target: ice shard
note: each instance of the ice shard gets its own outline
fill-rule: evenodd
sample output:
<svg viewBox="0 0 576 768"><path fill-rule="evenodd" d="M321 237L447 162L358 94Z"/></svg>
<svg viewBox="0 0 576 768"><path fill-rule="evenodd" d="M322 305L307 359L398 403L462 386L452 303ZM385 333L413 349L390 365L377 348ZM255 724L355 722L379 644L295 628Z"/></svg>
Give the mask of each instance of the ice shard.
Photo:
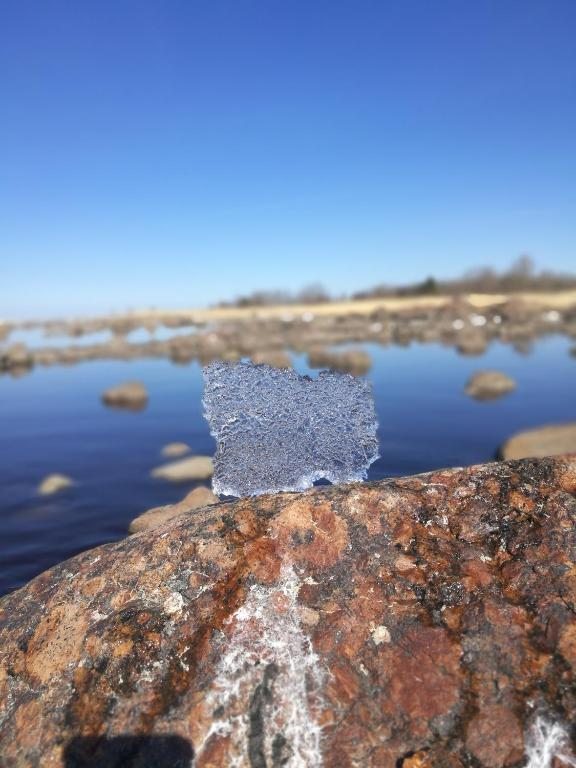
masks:
<svg viewBox="0 0 576 768"><path fill-rule="evenodd" d="M213 488L215 493L240 497L280 491L300 491L312 486L315 481L324 478L333 483L342 483L365 479L368 468L378 457L377 423L371 386L364 379L331 371L321 372L317 379L299 375L291 369L284 370L245 362L233 363L213 362L204 368L204 413L217 444Z"/></svg>

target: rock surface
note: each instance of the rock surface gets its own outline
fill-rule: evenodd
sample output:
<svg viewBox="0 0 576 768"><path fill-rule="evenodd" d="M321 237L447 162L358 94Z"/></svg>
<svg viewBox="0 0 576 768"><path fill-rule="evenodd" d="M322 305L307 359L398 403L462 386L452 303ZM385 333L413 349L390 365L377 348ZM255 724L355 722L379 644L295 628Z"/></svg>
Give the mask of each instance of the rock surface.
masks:
<svg viewBox="0 0 576 768"><path fill-rule="evenodd" d="M141 382L135 381L127 381L105 390L102 396L103 403L111 407L124 408L132 410L140 410L147 406L148 398L148 393L145 387Z"/></svg>
<svg viewBox="0 0 576 768"><path fill-rule="evenodd" d="M499 398L515 390L516 384L512 378L501 372L493 370L486 370L474 373L467 382L465 389L465 393L469 396L475 399L485 401Z"/></svg>
<svg viewBox="0 0 576 768"><path fill-rule="evenodd" d="M505 442L499 451L503 459L519 459L533 457L542 457L568 453L576 453L576 422L558 425L548 425L533 429L520 432L514 435Z"/></svg>
<svg viewBox="0 0 576 768"><path fill-rule="evenodd" d="M303 766L403 768L524 766L529 731L537 712L556 722L576 722L576 456L495 464L373 483L326 488L219 504L173 520L162 527L82 554L46 572L0 602L0 739L4 766L145 765L160 749L174 756L173 764L198 768ZM129 754L114 763L103 756Z"/></svg>
<svg viewBox="0 0 576 768"><path fill-rule="evenodd" d="M156 528L175 517L209 505L217 503L219 499L211 490L205 487L198 487L193 490L182 500L175 504L166 505L150 509L140 515L131 522L129 528L129 533L135 533Z"/></svg>
<svg viewBox="0 0 576 768"><path fill-rule="evenodd" d="M69 477L62 474L54 473L45 477L39 485L37 489L38 494L45 496L52 495L73 485L73 480Z"/></svg>
<svg viewBox="0 0 576 768"><path fill-rule="evenodd" d="M165 464L154 469L150 472L152 477L168 480L172 482L183 482L193 480L203 480L212 476L214 469L212 457L206 456L194 456Z"/></svg>

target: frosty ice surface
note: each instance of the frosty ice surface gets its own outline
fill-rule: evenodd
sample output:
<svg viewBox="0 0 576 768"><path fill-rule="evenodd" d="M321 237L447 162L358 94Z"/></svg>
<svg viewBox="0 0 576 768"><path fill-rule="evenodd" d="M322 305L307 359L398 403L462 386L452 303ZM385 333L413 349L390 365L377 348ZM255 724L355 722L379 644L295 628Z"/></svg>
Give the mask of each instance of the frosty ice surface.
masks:
<svg viewBox="0 0 576 768"><path fill-rule="evenodd" d="M305 490L321 477L338 484L364 479L370 465L378 456L377 424L371 386L360 378L334 372L321 372L317 379L301 376L292 370L283 370L250 363L232 363L214 362L204 368L205 388L203 402L205 415L217 444L213 488L215 493L242 497L270 492Z"/></svg>

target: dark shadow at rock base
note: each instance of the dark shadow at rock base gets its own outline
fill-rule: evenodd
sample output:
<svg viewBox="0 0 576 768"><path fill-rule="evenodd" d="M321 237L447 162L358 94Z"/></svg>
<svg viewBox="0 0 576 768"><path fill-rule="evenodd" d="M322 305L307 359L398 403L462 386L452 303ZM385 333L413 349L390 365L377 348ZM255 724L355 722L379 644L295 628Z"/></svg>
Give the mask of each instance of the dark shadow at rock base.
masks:
<svg viewBox="0 0 576 768"><path fill-rule="evenodd" d="M113 737L78 737L71 740L65 750L64 761L65 768L190 768L194 756L194 752L190 742L181 737L172 735L160 736L127 736Z"/></svg>

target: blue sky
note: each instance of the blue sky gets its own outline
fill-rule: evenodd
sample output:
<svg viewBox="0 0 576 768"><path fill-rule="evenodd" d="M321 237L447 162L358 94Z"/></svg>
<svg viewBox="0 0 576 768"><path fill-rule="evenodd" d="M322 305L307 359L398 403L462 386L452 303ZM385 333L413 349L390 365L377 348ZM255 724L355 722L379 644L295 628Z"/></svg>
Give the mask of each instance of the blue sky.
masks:
<svg viewBox="0 0 576 768"><path fill-rule="evenodd" d="M576 271L576 5L572 0L221 0L2 0L0 7L0 317L96 312L133 307L203 305L261 288L297 289L316 280L338 294L380 283L416 280L428 274L449 276L483 263L503 267L524 251L532 254L539 266Z"/></svg>

